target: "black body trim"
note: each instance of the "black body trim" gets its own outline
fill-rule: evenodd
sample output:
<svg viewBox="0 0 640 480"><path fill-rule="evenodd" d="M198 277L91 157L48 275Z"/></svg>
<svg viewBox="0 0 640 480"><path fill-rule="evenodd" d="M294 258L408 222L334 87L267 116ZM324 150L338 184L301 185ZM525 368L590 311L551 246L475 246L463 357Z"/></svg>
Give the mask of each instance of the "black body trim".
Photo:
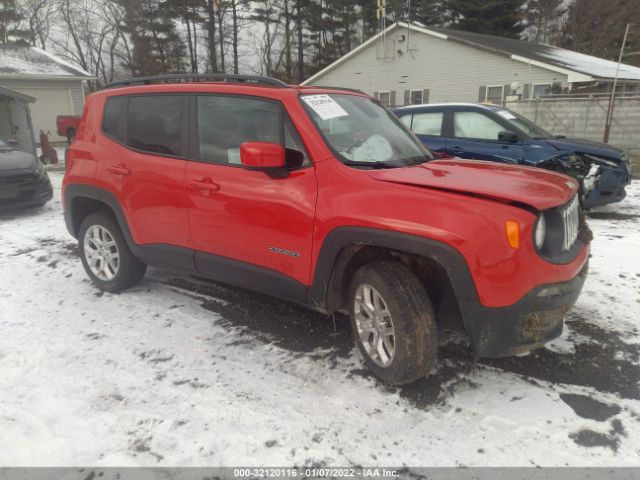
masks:
<svg viewBox="0 0 640 480"><path fill-rule="evenodd" d="M307 286L290 277L270 269L220 256L199 251L195 251L195 262L198 273L207 278L250 290L300 304L306 305Z"/></svg>
<svg viewBox="0 0 640 480"><path fill-rule="evenodd" d="M309 290L308 303L318 307L326 305L327 301L328 288L334 264L342 248L355 244L383 247L402 252L414 254L432 259L445 269L454 287L459 302L467 302L478 301L478 296L465 260L459 252L452 247L441 242L413 235L390 231L361 227L339 227L328 234L325 239L320 252L315 272L313 277L314 281Z"/></svg>

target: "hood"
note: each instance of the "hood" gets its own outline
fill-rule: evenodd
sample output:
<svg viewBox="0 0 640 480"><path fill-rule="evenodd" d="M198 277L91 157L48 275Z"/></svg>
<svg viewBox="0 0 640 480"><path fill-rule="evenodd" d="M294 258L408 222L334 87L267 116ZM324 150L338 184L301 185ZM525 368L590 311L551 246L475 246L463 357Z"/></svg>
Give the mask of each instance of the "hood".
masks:
<svg viewBox="0 0 640 480"><path fill-rule="evenodd" d="M6 150L0 149L0 175L4 173L23 170L31 170L36 168L36 161L33 155L19 150Z"/></svg>
<svg viewBox="0 0 640 480"><path fill-rule="evenodd" d="M476 195L505 202L516 202L528 205L538 210L543 210L567 203L579 189L577 181L564 175L536 168L507 165L498 163L473 160L464 160L455 158L431 161L414 167L370 171L370 176L376 180L394 183L439 189Z"/></svg>
<svg viewBox="0 0 640 480"><path fill-rule="evenodd" d="M608 158L609 159L620 161L624 153L623 150L605 143L577 138L550 138L545 140L557 149L571 153L581 153Z"/></svg>

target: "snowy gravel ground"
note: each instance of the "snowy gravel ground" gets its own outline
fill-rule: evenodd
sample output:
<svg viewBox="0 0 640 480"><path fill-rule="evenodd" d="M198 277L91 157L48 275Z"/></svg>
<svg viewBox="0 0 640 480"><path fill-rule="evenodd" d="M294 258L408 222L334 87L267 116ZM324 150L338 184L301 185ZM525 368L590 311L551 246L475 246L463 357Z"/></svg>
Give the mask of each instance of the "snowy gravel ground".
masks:
<svg viewBox="0 0 640 480"><path fill-rule="evenodd" d="M59 197L62 172L50 172L56 191L55 199L43 208L0 215L0 466L223 466L246 465L547 466L640 466L640 182L634 181L624 202L592 212L590 224L595 233L590 275L577 305L568 318L564 335L547 347L526 356L475 362L463 339L449 334L441 339L440 367L436 373L406 388L389 388L368 375L350 337L349 325L281 301L152 268L142 284L120 295L101 294L89 283L78 258L76 243L65 230Z"/></svg>

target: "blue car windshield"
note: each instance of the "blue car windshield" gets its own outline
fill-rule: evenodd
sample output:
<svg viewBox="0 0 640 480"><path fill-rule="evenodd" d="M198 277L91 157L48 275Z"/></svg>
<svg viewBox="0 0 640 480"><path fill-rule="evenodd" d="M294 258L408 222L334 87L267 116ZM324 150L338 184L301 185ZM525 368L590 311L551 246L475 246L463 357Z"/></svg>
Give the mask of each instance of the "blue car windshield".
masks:
<svg viewBox="0 0 640 480"><path fill-rule="evenodd" d="M523 132L530 137L538 139L550 138L554 136L524 117L516 113L506 109L496 109L493 111L517 129Z"/></svg>

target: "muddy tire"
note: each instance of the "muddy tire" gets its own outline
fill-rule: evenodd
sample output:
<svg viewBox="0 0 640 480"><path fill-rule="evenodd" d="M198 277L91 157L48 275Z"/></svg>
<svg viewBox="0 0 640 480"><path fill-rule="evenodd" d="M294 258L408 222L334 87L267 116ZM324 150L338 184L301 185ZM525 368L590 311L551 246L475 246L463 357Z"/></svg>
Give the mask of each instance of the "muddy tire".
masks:
<svg viewBox="0 0 640 480"><path fill-rule="evenodd" d="M428 374L437 365L437 328L436 319L432 305L424 288L416 276L402 264L392 261L380 261L363 266L355 274L351 282L348 295L349 309L355 340L367 365L376 376L387 383L395 385L410 383Z"/></svg>
<svg viewBox="0 0 640 480"><path fill-rule="evenodd" d="M117 223L108 212L96 212L87 216L81 225L78 238L81 261L85 270L95 285L102 290L115 293L122 291L135 285L143 278L146 271L146 265L135 257L131 252Z"/></svg>

